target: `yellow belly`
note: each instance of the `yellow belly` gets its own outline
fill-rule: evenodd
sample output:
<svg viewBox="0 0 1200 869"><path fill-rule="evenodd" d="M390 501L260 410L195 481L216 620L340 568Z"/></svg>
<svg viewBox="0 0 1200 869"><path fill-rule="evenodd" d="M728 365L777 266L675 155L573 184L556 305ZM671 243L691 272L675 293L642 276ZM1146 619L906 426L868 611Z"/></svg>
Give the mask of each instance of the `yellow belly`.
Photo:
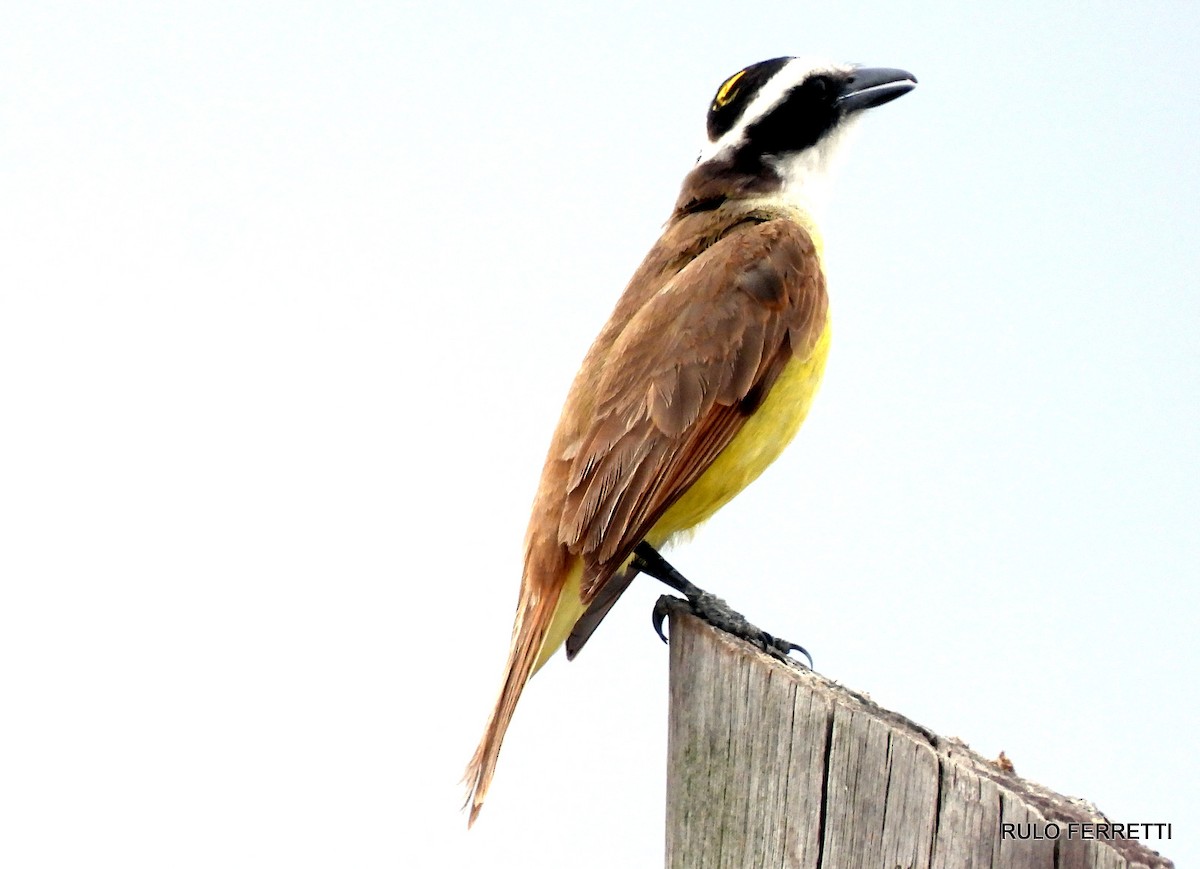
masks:
<svg viewBox="0 0 1200 869"><path fill-rule="evenodd" d="M822 378L830 344L830 328L828 321L810 356L804 360L794 359L787 365L761 405L710 467L660 519L645 537L657 549L674 536L704 522L760 475L780 454L797 433L807 414ZM580 600L582 560L577 558L569 573L533 670L537 671L566 639L585 609Z"/></svg>
<svg viewBox="0 0 1200 869"><path fill-rule="evenodd" d="M652 545L660 546L674 535L692 528L705 521L754 480L775 460L794 437L806 417L823 375L830 344L830 327L828 321L810 356L806 360L793 359L785 368L762 404L704 474L693 485L658 521L646 537Z"/></svg>

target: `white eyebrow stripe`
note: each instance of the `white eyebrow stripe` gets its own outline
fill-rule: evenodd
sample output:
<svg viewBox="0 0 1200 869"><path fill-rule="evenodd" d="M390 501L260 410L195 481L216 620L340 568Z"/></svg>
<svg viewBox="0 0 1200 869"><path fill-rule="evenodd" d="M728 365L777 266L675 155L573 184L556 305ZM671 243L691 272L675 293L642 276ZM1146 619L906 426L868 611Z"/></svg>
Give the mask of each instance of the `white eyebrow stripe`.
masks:
<svg viewBox="0 0 1200 869"><path fill-rule="evenodd" d="M848 71L850 66L835 64L823 59L807 56L789 59L762 87L734 125L715 142L707 141L702 149L698 162L703 162L716 156L725 150L736 145L744 139L745 130L784 99L788 91L813 73L818 71L833 73Z"/></svg>

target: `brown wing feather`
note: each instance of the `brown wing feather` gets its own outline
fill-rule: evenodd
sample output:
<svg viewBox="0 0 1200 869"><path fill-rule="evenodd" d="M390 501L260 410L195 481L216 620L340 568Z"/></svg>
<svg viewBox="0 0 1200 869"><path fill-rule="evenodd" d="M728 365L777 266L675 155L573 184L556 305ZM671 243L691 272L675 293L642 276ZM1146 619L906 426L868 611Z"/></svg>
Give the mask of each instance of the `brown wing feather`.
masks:
<svg viewBox="0 0 1200 869"><path fill-rule="evenodd" d="M584 571L583 603L589 605L566 644L569 656L578 651L635 574L619 566L667 508L707 469L766 395L792 354L808 355L825 322L825 295L816 254L807 233L795 223L732 207L718 210L678 210L632 280L589 352L569 394L544 467L527 534L525 567L505 682L489 723L466 773L473 822L486 796L506 729L556 613L570 571L581 559Z"/></svg>
<svg viewBox="0 0 1200 869"><path fill-rule="evenodd" d="M585 560L583 599L590 604L657 520L691 486L735 436L794 354L807 355L826 321L824 285L813 243L803 228L786 219L740 225L690 262L632 317L612 346L597 388L593 416L573 454L559 529L559 540ZM601 601L605 613L615 599L606 594Z"/></svg>

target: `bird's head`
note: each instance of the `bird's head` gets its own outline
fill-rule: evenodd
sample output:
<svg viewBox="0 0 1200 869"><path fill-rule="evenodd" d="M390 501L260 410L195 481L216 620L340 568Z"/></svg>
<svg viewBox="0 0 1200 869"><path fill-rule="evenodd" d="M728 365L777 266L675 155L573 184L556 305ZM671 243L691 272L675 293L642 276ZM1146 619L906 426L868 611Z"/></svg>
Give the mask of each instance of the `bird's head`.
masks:
<svg viewBox="0 0 1200 869"><path fill-rule="evenodd" d="M707 115L707 141L696 166L685 181L677 209L700 210L719 206L726 199L778 197L808 209L820 195L839 143L865 110L887 103L916 87L916 77L903 70L830 64L805 58L785 57L759 62L731 75L716 91Z"/></svg>

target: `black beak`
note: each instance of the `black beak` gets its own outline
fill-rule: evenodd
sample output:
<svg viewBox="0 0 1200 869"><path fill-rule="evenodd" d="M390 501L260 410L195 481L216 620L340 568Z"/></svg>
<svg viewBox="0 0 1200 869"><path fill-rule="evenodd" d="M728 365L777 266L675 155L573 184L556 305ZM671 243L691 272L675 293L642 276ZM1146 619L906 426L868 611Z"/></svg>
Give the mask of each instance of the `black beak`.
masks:
<svg viewBox="0 0 1200 869"><path fill-rule="evenodd" d="M846 114L876 107L891 101L913 89L917 83L915 76L904 70L885 68L854 68L843 84L842 94L836 99L836 105Z"/></svg>

